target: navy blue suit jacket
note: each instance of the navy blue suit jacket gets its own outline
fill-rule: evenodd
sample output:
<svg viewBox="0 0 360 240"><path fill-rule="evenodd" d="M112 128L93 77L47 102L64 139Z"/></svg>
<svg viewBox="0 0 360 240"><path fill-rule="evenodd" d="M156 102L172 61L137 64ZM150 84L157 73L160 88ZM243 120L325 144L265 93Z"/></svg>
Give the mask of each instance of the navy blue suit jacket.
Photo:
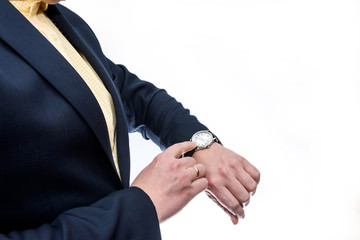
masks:
<svg viewBox="0 0 360 240"><path fill-rule="evenodd" d="M50 6L46 13L78 51L85 55L102 80L112 96L116 110L117 124L118 159L122 180L118 178L113 162L105 120L96 99L80 76L53 46L6 0L0 0L0 191L0 239L102 239L160 239L160 231L155 209L150 199L141 189L129 187L129 157L128 132L138 131L163 148L190 138L193 132L206 128L178 102L164 91L147 82L140 80L123 66L115 64L105 57L95 36L89 27L80 17L61 5Z"/></svg>

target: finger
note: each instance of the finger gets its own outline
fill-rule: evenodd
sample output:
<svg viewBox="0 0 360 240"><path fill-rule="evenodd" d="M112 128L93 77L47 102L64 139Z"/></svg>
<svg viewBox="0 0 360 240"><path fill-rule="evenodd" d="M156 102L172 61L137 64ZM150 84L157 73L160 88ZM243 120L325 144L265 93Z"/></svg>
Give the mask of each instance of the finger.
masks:
<svg viewBox="0 0 360 240"><path fill-rule="evenodd" d="M252 195L250 196L254 196L256 192L256 188L254 191L250 193Z"/></svg>
<svg viewBox="0 0 360 240"><path fill-rule="evenodd" d="M242 218L244 218L245 214L244 213L243 204L237 200L231 192L226 188L221 188L220 190L218 189L211 189L211 191L213 194L213 195L217 196L218 201L225 207L234 214L235 214L241 217Z"/></svg>
<svg viewBox="0 0 360 240"><path fill-rule="evenodd" d="M196 143L188 141L186 142L178 143L171 146L165 150L167 153L176 158L178 158L183 154L196 148Z"/></svg>
<svg viewBox="0 0 360 240"><path fill-rule="evenodd" d="M247 207L249 205L250 201L250 198L248 201L244 203L244 207Z"/></svg>
<svg viewBox="0 0 360 240"><path fill-rule="evenodd" d="M209 190L207 190L205 191L208 197L213 201L228 215L229 215L230 218L233 224L236 225L238 222L238 216L230 211L220 202L219 201Z"/></svg>
<svg viewBox="0 0 360 240"><path fill-rule="evenodd" d="M250 198L250 194L247 189L243 186L243 184L236 179L234 180L236 181L231 181L226 187L228 190L234 197L238 202L243 203L248 202Z"/></svg>
<svg viewBox="0 0 360 240"><path fill-rule="evenodd" d="M208 180L205 178L201 178L192 182L189 191L187 195L186 193L187 202L194 198L198 194L206 189L207 189L208 185Z"/></svg>
<svg viewBox="0 0 360 240"><path fill-rule="evenodd" d="M257 182L244 170L239 170L236 176L236 177L245 189L249 192L254 192L256 190L257 186Z"/></svg>
<svg viewBox="0 0 360 240"><path fill-rule="evenodd" d="M184 166L184 169L187 169L192 167L196 164L196 160L194 158L190 157L185 157L180 159L179 158L179 162L181 162L181 165Z"/></svg>
<svg viewBox="0 0 360 240"><path fill-rule="evenodd" d="M222 192L226 192L218 198L223 205L225 207L232 213L243 218L244 218L245 214L243 207L243 204L236 199L229 190L225 191Z"/></svg>
<svg viewBox="0 0 360 240"><path fill-rule="evenodd" d="M205 178L199 178L201 179L196 179L196 180L192 182L191 187L191 192L192 198L196 196L198 194L206 189L207 189L208 185L208 180Z"/></svg>
<svg viewBox="0 0 360 240"><path fill-rule="evenodd" d="M257 184L259 184L260 180L260 174L259 170L250 163L251 162L246 161L246 164L244 166L245 171L250 175Z"/></svg>
<svg viewBox="0 0 360 240"><path fill-rule="evenodd" d="M205 166L202 164L197 164L188 168L187 169L188 174L190 182L191 181L193 181L197 179L202 178L204 177L206 173Z"/></svg>

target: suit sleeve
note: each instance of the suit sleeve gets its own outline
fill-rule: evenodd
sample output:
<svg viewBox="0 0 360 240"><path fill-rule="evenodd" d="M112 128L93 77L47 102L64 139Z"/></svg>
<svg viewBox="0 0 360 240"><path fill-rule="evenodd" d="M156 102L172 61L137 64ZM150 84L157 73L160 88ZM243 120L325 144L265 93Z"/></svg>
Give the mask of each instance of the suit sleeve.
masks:
<svg viewBox="0 0 360 240"><path fill-rule="evenodd" d="M184 108L182 104L168 94L164 89L160 89L148 82L141 80L134 74L128 71L126 67L122 65L116 65L109 60L110 69L116 77L115 82L119 90L124 105L128 123L129 131L137 131L141 133L144 138L152 140L163 149L168 147L173 144L184 141L188 141L195 132L207 129L207 127L200 123L195 116L191 115L189 110Z"/></svg>
<svg viewBox="0 0 360 240"><path fill-rule="evenodd" d="M94 51L98 53L98 56L103 56L108 65L109 69L113 75L114 82L119 91L125 110L127 117L128 128L131 132L136 131L140 132L144 138L152 140L163 149L164 149L175 143L190 140L191 136L197 131L207 129L204 125L199 122L196 117L191 115L188 109L186 109L163 89L159 89L152 84L148 82L140 80L137 76L131 73L122 65L117 65L104 57L100 45L95 35L89 26L80 18L75 14L62 6L58 6L62 12L70 21L72 25L93 48Z"/></svg>
<svg viewBox="0 0 360 240"><path fill-rule="evenodd" d="M144 239L153 240L157 240L161 239L159 225L155 209L149 197L139 188L132 187L128 189L117 191L101 199L90 206L76 208L67 211L61 214L50 224L45 224L35 229L31 229L24 231L15 231L5 234L0 234L0 240L77 240L81 239L104 240L126 239L127 240L140 240Z"/></svg>

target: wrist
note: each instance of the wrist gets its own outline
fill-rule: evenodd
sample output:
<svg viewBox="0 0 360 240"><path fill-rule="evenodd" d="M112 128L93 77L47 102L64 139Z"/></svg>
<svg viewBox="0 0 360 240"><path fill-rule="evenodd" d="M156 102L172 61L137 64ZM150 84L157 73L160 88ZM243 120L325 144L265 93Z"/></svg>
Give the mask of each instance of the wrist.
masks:
<svg viewBox="0 0 360 240"><path fill-rule="evenodd" d="M196 143L196 148L184 154L183 156L191 157L196 152L200 151L205 150L211 147L214 143L221 144L220 140L217 137L217 136L210 131L208 130L202 130L195 133L190 140L191 141Z"/></svg>
<svg viewBox="0 0 360 240"><path fill-rule="evenodd" d="M214 142L207 148L196 151L195 150L192 157L196 159L207 159L202 157L204 156L210 157L208 156L210 156L219 149L223 147L220 143ZM201 155L201 158L197 158L200 157Z"/></svg>

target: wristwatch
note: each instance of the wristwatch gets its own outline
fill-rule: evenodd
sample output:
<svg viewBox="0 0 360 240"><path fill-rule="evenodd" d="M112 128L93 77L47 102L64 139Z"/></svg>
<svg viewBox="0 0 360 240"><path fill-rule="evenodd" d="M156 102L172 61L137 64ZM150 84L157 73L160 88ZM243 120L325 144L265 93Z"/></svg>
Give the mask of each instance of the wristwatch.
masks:
<svg viewBox="0 0 360 240"><path fill-rule="evenodd" d="M191 141L196 143L197 145L197 146L196 150L200 150L203 149L208 148L215 142L219 142L218 138L208 130L203 130L195 133L190 140Z"/></svg>
<svg viewBox="0 0 360 240"><path fill-rule="evenodd" d="M190 140L191 141L196 143L197 145L198 146L194 149L184 154L184 156L192 156L196 151L209 148L214 142L221 143L217 137L212 133L208 130L202 130L195 133Z"/></svg>

